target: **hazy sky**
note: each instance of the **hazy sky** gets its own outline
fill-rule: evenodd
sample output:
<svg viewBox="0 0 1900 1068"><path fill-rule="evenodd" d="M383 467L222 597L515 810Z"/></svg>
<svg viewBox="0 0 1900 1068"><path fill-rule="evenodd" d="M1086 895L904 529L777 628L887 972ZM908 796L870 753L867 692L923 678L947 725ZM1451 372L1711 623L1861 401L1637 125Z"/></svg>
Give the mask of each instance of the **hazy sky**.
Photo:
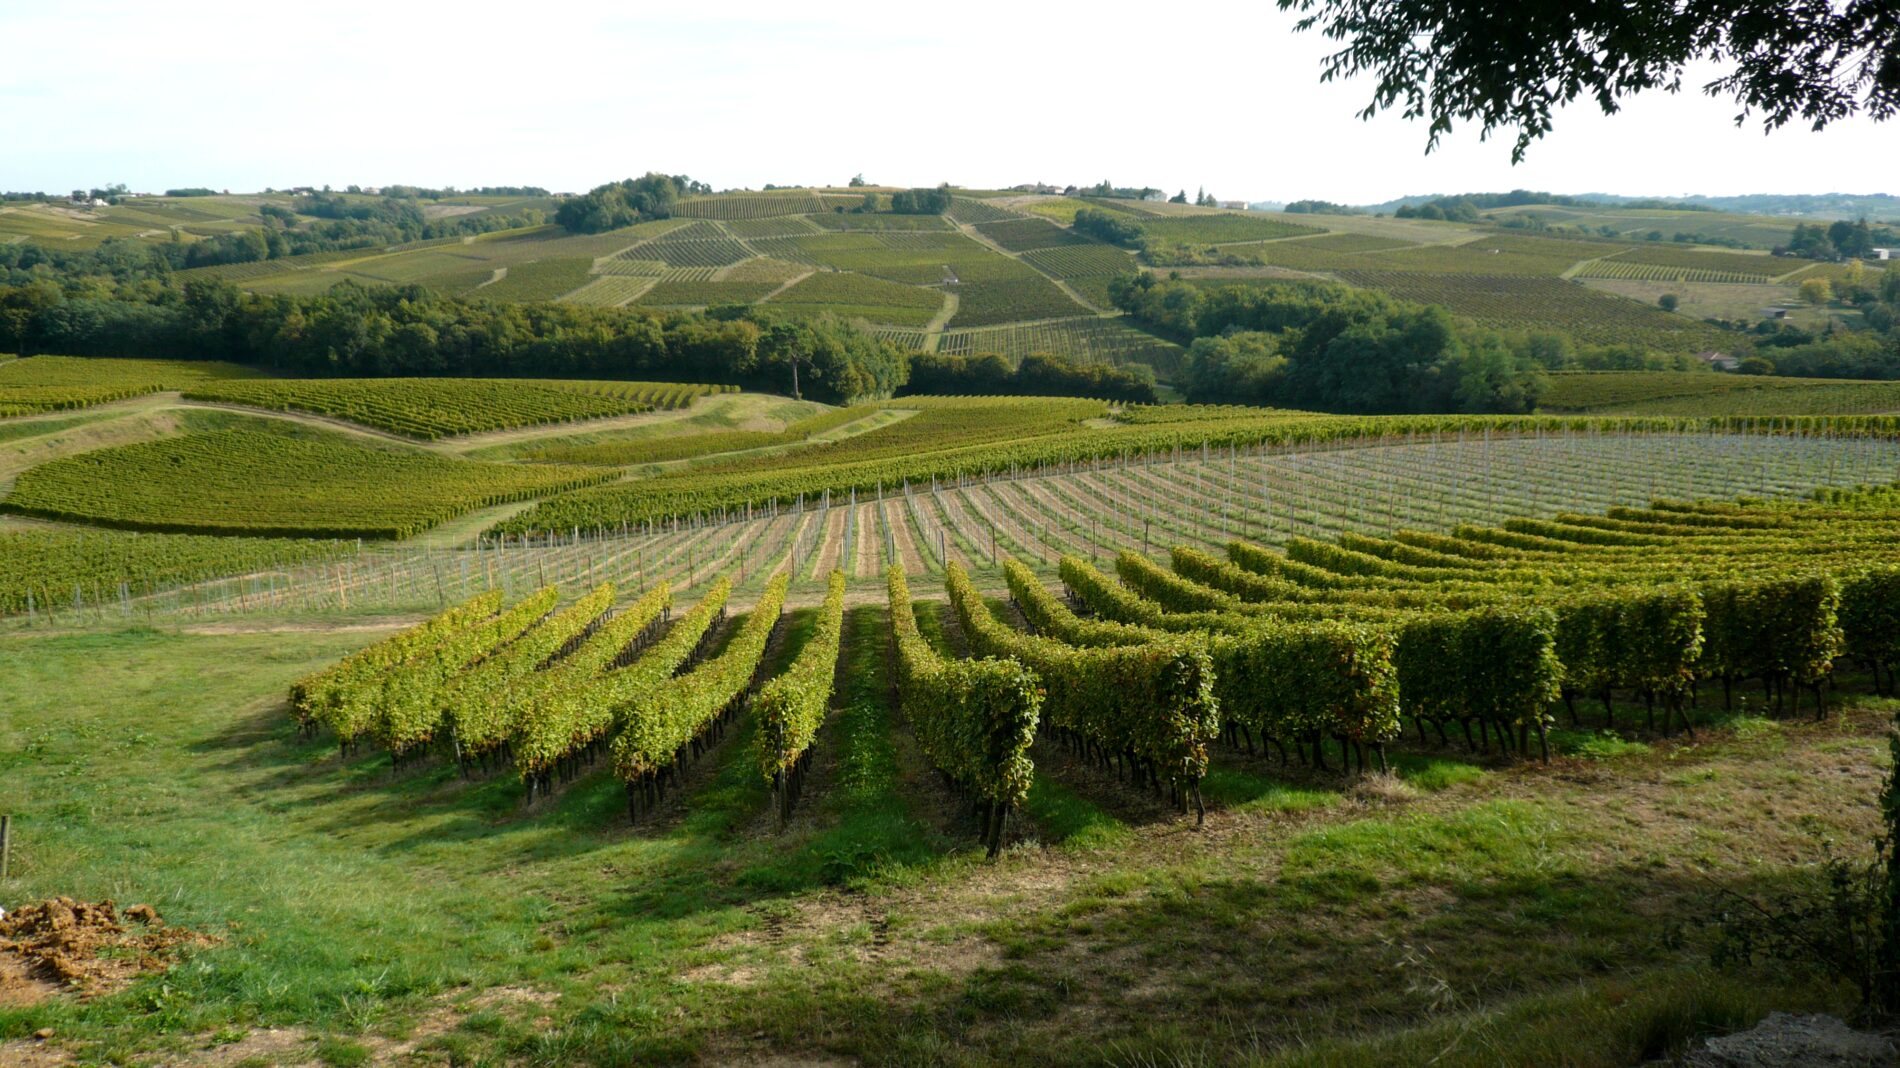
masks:
<svg viewBox="0 0 1900 1068"><path fill-rule="evenodd" d="M1463 131L1426 157L1424 123L1353 117L1370 96L1368 83L1319 84L1323 38L1297 33L1270 0L1113 9L1034 4L868 5L708 4L706 13L642 4L281 4L64 0L0 5L0 188L60 191L122 180L138 191L197 184L240 191L300 184L541 185L571 191L651 169L690 174L719 188L842 182L861 170L874 183L991 186L1037 180L1205 188L1224 199L1372 202L1403 194L1525 188L1655 195L1766 192L1893 192L1900 123L1848 122L1823 133L1732 126L1733 105L1695 93L1646 95L1608 119L1588 105L1559 116L1555 132L1512 168L1508 134L1484 143Z"/></svg>

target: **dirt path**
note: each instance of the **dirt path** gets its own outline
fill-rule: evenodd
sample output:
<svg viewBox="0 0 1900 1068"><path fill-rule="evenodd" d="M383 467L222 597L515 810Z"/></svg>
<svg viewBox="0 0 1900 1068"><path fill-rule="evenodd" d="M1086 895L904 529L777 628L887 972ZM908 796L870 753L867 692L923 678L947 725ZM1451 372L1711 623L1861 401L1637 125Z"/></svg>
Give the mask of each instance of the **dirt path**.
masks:
<svg viewBox="0 0 1900 1068"><path fill-rule="evenodd" d="M873 501L857 505L857 529L855 533L855 545L851 545L855 559L851 565L851 577L856 578L876 578L878 574L878 559L883 556L883 529L878 522L878 502Z"/></svg>
<svg viewBox="0 0 1900 1068"><path fill-rule="evenodd" d="M846 508L832 508L823 517L823 528L818 536L822 539L814 555L816 562L807 578L815 579L828 574L840 566L839 561L842 550L846 515Z"/></svg>
<svg viewBox="0 0 1900 1068"><path fill-rule="evenodd" d="M947 288L943 291L944 302L937 315L924 326L923 331L925 335L925 351L936 351L941 336L948 323L953 319L960 306L960 298L955 291Z"/></svg>
<svg viewBox="0 0 1900 1068"><path fill-rule="evenodd" d="M948 532L949 521L936 495L919 491L914 497L918 515L929 519L921 533L926 538L930 537L929 525L934 524L941 533L941 549L950 559L962 563L968 568L972 563Z"/></svg>
<svg viewBox="0 0 1900 1068"><path fill-rule="evenodd" d="M906 575L916 575L925 573L926 565L914 542L908 510L902 497L884 501L885 519L892 533L897 559Z"/></svg>

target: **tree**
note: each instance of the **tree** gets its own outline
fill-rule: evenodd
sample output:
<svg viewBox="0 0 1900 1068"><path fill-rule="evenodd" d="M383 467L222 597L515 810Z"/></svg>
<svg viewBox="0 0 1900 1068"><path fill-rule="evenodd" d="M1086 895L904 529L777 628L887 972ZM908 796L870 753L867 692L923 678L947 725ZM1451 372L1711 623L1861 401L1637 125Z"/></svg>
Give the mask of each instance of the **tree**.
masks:
<svg viewBox="0 0 1900 1068"><path fill-rule="evenodd" d="M1184 189L1169 199L1169 203L1180 204L1185 204L1188 202Z"/></svg>
<svg viewBox="0 0 1900 1068"><path fill-rule="evenodd" d="M1296 26L1344 44L1323 61L1322 81L1373 73L1377 84L1361 119L1398 106L1406 118L1429 118L1428 153L1455 122L1476 122L1482 134L1515 127L1514 163L1522 160L1530 144L1550 131L1556 108L1580 98L1593 99L1605 113L1615 113L1624 98L1647 89L1680 90L1686 65L1703 60L1723 64L1726 72L1702 87L1705 94L1732 97L1741 106L1738 123L1758 111L1770 131L1798 118L1816 130L1855 114L1885 121L1900 110L1900 23L1893 15L1893 0L1805 0L1627 0L1621 3L1578 4L1547 0L1500 4L1481 0L1276 0L1280 8L1302 14Z"/></svg>
<svg viewBox="0 0 1900 1068"><path fill-rule="evenodd" d="M683 193L709 191L709 187L684 176L671 176L655 172L649 172L642 177L598 186L583 196L567 199L556 211L555 222L571 232L596 233L631 225L645 218L663 218L669 216L673 205Z"/></svg>
<svg viewBox="0 0 1900 1068"><path fill-rule="evenodd" d="M1827 304L1832 298L1832 287L1826 278L1811 278L1802 282L1799 287L1799 294L1802 300L1810 304L1818 306Z"/></svg>
<svg viewBox="0 0 1900 1068"><path fill-rule="evenodd" d="M1679 299L1677 295L1665 293L1658 298L1658 303L1662 310L1669 312L1675 312L1679 305Z"/></svg>
<svg viewBox="0 0 1900 1068"><path fill-rule="evenodd" d="M1775 365L1768 359L1759 355L1747 357L1740 361L1736 372L1745 375L1770 376L1775 373Z"/></svg>
<svg viewBox="0 0 1900 1068"><path fill-rule="evenodd" d="M853 188L865 186L867 184L863 175L860 173L849 179L848 186Z"/></svg>
<svg viewBox="0 0 1900 1068"><path fill-rule="evenodd" d="M942 214L950 207L951 195L946 185L935 188L915 188L894 193L891 197L891 211L896 214L917 215L929 215Z"/></svg>
<svg viewBox="0 0 1900 1068"><path fill-rule="evenodd" d="M1083 208L1078 210L1073 221L1074 230L1106 242L1129 248L1141 248L1147 235L1141 225L1127 218L1094 208Z"/></svg>

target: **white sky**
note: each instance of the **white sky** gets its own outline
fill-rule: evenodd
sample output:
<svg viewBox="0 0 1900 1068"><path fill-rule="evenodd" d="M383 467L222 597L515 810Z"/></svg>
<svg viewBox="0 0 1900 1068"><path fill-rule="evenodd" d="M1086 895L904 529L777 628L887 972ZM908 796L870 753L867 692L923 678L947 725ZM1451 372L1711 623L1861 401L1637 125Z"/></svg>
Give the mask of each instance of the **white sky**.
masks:
<svg viewBox="0 0 1900 1068"><path fill-rule="evenodd" d="M841 183L860 170L874 183L991 186L1036 181L1205 188L1224 199L1375 202L1404 194L1524 188L1645 195L1893 191L1900 123L1847 122L1822 133L1732 126L1733 104L1696 93L1646 95L1608 119L1588 105L1568 111L1522 166L1509 165L1510 135L1484 143L1462 131L1428 158L1424 122L1353 117L1371 95L1368 81L1320 86L1318 62L1328 43L1264 0L1113 9L1049 4L788 5L783 3L645 4L280 4L82 0L9 3L0 6L0 188L58 191L122 180L142 192L196 184L241 191L301 184L537 185L571 191L652 169L693 175L719 188Z"/></svg>

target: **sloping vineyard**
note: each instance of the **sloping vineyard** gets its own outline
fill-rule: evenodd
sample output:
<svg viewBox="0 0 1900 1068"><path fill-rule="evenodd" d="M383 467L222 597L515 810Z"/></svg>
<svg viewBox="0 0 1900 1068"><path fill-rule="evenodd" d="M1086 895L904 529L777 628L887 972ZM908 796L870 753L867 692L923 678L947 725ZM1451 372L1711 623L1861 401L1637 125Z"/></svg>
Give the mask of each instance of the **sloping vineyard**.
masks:
<svg viewBox="0 0 1900 1068"><path fill-rule="evenodd" d="M731 391L732 387L629 382L504 379L398 378L390 379L246 380L194 386L185 392L186 398L277 410L311 412L426 440L456 435L590 419L685 406L698 396Z"/></svg>
<svg viewBox="0 0 1900 1068"><path fill-rule="evenodd" d="M1184 543L1214 553L1235 538L1280 548L1296 538L1327 539L1351 533L1384 536L1397 529L1450 532L1459 526L1640 505L1657 498L1800 497L1817 487L1886 483L1900 476L1900 446L1885 438L1828 435L1819 421L1790 420L1790 433L1735 433L1715 424L1663 423L1641 433L1617 432L1613 424L1545 423L1543 432L1491 424L1394 427L1390 437L1201 447L1199 428L1190 429L1195 444L1087 458L1024 458L1019 466L868 484L861 490L815 488L774 505L761 498L667 518L488 536L469 549L395 549L292 569L269 578L204 583L121 606L115 598L87 609L105 618L387 607L411 611L494 588L516 597L549 582L575 593L607 581L635 589L663 580L688 591L730 571L741 590L763 582L763 563L790 554L801 598L834 567L854 585L882 589L884 568L895 565L911 576L940 574L951 561L991 577L1010 555L1049 576L1065 554L1105 561L1126 548L1150 555ZM934 432L923 422L918 435L891 440L892 450L914 449ZM791 467L760 484L799 478Z"/></svg>
<svg viewBox="0 0 1900 1068"><path fill-rule="evenodd" d="M0 418L82 408L160 391L186 389L213 383L257 378L257 371L223 362L101 358L41 355L0 361Z"/></svg>
<svg viewBox="0 0 1900 1068"><path fill-rule="evenodd" d="M235 429L199 433L94 451L51 461L22 473L0 511L130 530L266 536L403 538L473 509L598 483L613 475L595 468L484 463L364 446L332 434L317 438Z"/></svg>

